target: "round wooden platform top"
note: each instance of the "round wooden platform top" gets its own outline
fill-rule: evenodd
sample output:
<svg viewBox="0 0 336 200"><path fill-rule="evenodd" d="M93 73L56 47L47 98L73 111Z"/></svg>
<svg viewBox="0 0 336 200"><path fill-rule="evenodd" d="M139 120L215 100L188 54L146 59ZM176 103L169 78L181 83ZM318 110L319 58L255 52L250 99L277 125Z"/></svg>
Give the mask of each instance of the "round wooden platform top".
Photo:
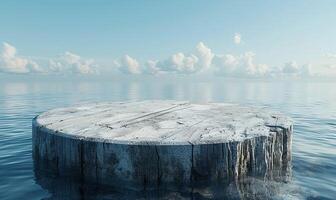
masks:
<svg viewBox="0 0 336 200"><path fill-rule="evenodd" d="M134 144L175 145L221 143L236 141L241 141L249 138L261 136L268 136L274 128L289 129L292 127L292 120L280 113L272 112L264 108L246 107L233 104L215 103L207 103L203 104L177 101L142 101L140 102L120 102L87 104L64 108L55 109L44 113L36 117L33 122L37 127L62 136L95 141L100 141L123 144Z"/></svg>

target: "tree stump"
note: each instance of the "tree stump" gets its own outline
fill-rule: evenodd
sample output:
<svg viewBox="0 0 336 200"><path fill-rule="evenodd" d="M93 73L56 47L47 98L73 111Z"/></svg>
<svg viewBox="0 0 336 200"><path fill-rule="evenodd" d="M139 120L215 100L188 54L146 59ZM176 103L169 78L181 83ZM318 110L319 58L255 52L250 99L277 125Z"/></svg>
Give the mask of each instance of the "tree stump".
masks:
<svg viewBox="0 0 336 200"><path fill-rule="evenodd" d="M120 187L140 189L151 189L161 187L186 187L211 183L224 182L247 176L254 176L270 178L280 175L290 167L293 125L289 118L279 113L269 111L263 108L245 107L232 104L214 103L200 104L176 101L144 101L140 102L121 102L89 104L51 110L33 118L33 152L34 162L41 168L54 172L58 175L77 178L82 181L94 182L99 184Z"/></svg>

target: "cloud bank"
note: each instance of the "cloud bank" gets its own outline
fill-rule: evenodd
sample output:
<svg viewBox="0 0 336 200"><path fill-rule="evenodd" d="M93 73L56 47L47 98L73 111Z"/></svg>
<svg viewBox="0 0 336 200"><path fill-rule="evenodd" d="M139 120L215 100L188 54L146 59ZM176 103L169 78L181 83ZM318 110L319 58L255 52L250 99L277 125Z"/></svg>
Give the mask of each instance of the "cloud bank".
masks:
<svg viewBox="0 0 336 200"><path fill-rule="evenodd" d="M70 52L64 52L66 53L62 54L56 58L52 59L49 59L48 66L47 64L48 70L48 71L53 73L70 74L90 74L97 73L99 72L95 69L96 67L94 60L90 59L84 59L80 57L80 56Z"/></svg>
<svg viewBox="0 0 336 200"><path fill-rule="evenodd" d="M250 78L273 77L291 77L336 76L336 54L329 54L325 56L331 60L331 62L320 67L320 71L313 71L318 67L308 64L300 65L294 61L285 62L282 66L271 66L267 64L257 62L256 53L249 51L239 54L225 53L227 54L217 54L203 42L199 42L191 52L178 52L170 56L165 59L159 60L152 59L142 62L129 55L125 55L118 59L112 60L108 68L116 69L106 73L119 73L135 75L148 74L156 75L163 74L201 74L230 77L245 77ZM0 56L0 72L7 73L22 73L65 74L79 74L84 75L105 73L102 66L98 64L92 59L87 59L68 51L53 58L35 59L18 55L16 47L4 42ZM234 37L234 44L241 44L241 35L237 33Z"/></svg>
<svg viewBox="0 0 336 200"><path fill-rule="evenodd" d="M127 74L141 74L142 72L142 68L141 70L139 62L135 59L128 55L124 55L119 61L116 61L114 62L120 71Z"/></svg>
<svg viewBox="0 0 336 200"><path fill-rule="evenodd" d="M229 76L233 76L238 77L236 76L253 77L260 77L268 75L270 72L270 67L265 64L259 64L255 62L254 57L255 59L255 54L252 52L247 52L245 53L237 56L229 54L223 55L217 55L214 61L215 71L216 69L217 74L222 75Z"/></svg>
<svg viewBox="0 0 336 200"><path fill-rule="evenodd" d="M235 44L239 45L242 41L241 36L241 34L237 33L235 34L233 39Z"/></svg>
<svg viewBox="0 0 336 200"><path fill-rule="evenodd" d="M42 70L38 65L37 63L29 59L26 59L21 57L17 55L17 51L15 47L7 43L3 43L3 48L0 57L0 70L1 72L14 73L22 73L37 72L41 72Z"/></svg>
<svg viewBox="0 0 336 200"><path fill-rule="evenodd" d="M80 56L70 52L66 52L55 58L47 59L34 59L22 57L17 55L17 51L15 47L5 42L3 45L2 50L0 56L0 72L11 73L18 73L22 74L33 73L44 73L79 74L86 74L97 73L96 69L96 65L92 59L84 59L80 57Z"/></svg>

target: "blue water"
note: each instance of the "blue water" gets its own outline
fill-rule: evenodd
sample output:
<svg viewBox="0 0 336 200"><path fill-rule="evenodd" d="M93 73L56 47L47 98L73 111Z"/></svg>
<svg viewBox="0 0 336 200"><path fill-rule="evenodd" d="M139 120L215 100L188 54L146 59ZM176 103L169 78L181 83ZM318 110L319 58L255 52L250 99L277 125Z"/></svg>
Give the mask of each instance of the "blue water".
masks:
<svg viewBox="0 0 336 200"><path fill-rule="evenodd" d="M66 106L83 102L155 99L166 99L189 100L199 102L215 101L220 102L230 102L248 105L259 105L283 112L293 118L295 123L293 142L293 168L291 181L279 184L270 183L274 188L259 190L263 192L276 192L273 199L336 199L336 82L310 81L270 81L223 79L212 80L174 79L151 78L134 80L110 80L106 81L88 80L64 80L58 81L54 79L37 81L32 78L24 80L0 80L0 199L75 199L76 191L66 196L58 196L66 191L68 182L59 182L54 178L46 178L41 181L34 171L31 149L31 121L34 116L49 109ZM114 198L127 199L127 194L117 194L112 191L96 190L88 195L88 199L105 199ZM177 193L166 198L189 198ZM197 198L207 198L198 194ZM251 187L259 187L257 183Z"/></svg>

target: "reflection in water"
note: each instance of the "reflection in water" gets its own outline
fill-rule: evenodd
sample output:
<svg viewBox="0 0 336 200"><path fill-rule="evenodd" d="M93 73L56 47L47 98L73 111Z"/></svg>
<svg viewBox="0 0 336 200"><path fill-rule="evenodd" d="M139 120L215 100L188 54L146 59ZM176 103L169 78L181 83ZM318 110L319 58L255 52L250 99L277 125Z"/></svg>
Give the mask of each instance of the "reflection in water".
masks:
<svg viewBox="0 0 336 200"><path fill-rule="evenodd" d="M257 179L249 179L231 184L217 188L218 193L233 199L239 195L244 197L266 195L272 196L276 199L299 199L303 197L309 199L334 199L336 192L336 150L336 89L336 82L272 81L248 80L197 80L150 78L143 80L81 81L62 81L58 79L40 81L30 80L6 81L0 76L0 199L39 199L47 197L59 199L77 199L71 195L91 197L98 199L123 199L134 196L140 199L147 196L159 196L172 199L195 198L210 198L215 194L210 189L196 190L192 193L162 192L148 193L125 191L114 191L110 188L101 188L91 185L80 185L75 181L63 180L49 174L43 174L33 166L31 151L31 120L35 115L50 109L67 106L83 102L112 101L127 101L147 99L170 99L197 101L206 101L236 103L247 105L267 106L274 110L280 111L294 118L293 152L293 176L291 182L283 181L267 182Z"/></svg>
<svg viewBox="0 0 336 200"><path fill-rule="evenodd" d="M246 177L226 183L219 183L214 185L191 188L183 188L175 189L163 188L158 190L142 191L118 188L114 188L111 186L103 186L90 183L80 179L81 178L63 177L58 176L57 173L35 161L34 162L34 174L36 183L51 194L50 199L274 199L293 198L298 199L303 198L300 188L291 183L291 179L290 168L281 174L284 175L277 177L273 177L272 180L259 178ZM278 174L277 172L273 174Z"/></svg>
<svg viewBox="0 0 336 200"><path fill-rule="evenodd" d="M28 85L22 82L17 82L15 83L9 83L11 84L6 83L2 85L3 89L3 92L8 95L23 95L27 93L28 91Z"/></svg>

